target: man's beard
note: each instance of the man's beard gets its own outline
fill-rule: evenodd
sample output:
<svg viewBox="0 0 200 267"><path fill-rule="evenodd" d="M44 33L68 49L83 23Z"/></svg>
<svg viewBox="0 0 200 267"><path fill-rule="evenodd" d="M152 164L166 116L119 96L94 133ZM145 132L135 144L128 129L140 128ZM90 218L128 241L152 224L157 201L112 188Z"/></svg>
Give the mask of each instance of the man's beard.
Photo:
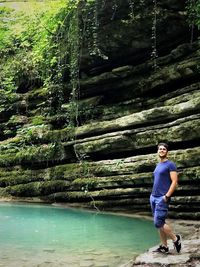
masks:
<svg viewBox="0 0 200 267"><path fill-rule="evenodd" d="M160 155L159 156L160 159L164 159L167 158L167 155L162 155L164 156Z"/></svg>

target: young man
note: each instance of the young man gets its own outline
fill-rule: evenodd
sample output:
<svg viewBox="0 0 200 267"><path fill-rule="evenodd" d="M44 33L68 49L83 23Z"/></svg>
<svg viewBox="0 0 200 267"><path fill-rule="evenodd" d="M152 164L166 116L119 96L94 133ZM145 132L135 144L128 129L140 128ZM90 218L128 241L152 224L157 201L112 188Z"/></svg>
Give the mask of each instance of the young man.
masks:
<svg viewBox="0 0 200 267"><path fill-rule="evenodd" d="M168 145L165 143L158 143L158 152L159 162L156 167L154 171L154 180L152 192L150 198L150 202L153 215L154 219L154 225L158 230L160 235L161 245L154 251L157 252L168 253L169 249L167 243L167 238L173 239L172 240L175 248L178 253L181 251L181 235L175 235L169 225L165 221L168 212L168 208L170 201L172 195L176 188L178 180L177 169L175 164L167 158L168 150Z"/></svg>

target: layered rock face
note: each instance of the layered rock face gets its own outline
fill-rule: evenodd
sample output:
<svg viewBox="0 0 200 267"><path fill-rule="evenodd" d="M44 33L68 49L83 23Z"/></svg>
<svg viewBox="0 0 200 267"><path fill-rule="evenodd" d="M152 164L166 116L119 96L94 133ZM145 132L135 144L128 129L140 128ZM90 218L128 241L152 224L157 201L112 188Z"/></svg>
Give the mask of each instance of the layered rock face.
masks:
<svg viewBox="0 0 200 267"><path fill-rule="evenodd" d="M3 96L0 108L0 169L0 197L24 201L62 202L73 206L129 212L140 214L150 214L149 198L152 185L152 173L157 162L156 147L160 141L167 141L170 146L169 158L176 163L179 171L179 185L171 202L170 217L189 219L200 219L200 198L199 189L200 169L199 165L200 159L200 90L199 62L200 52L200 43L195 39L191 41L191 32L187 22L185 7L185 1L157 1L157 6L151 1L129 1L119 0L114 2L98 1L98 55L90 55L87 43L83 47L80 70L79 109L75 131L75 135L67 123L67 115L70 111L70 104L62 98L62 109L59 114L47 115L46 111L52 108L49 104L49 91L43 88L28 89L14 95L12 99Z"/></svg>

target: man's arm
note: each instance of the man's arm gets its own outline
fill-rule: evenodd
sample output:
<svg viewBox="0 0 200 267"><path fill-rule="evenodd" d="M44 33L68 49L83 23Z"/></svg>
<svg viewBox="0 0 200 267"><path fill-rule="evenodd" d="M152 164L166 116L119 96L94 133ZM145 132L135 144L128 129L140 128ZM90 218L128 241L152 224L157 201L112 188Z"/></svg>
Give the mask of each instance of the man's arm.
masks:
<svg viewBox="0 0 200 267"><path fill-rule="evenodd" d="M165 201L169 200L166 198L170 198L173 193L175 190L178 184L178 175L176 171L171 171L170 173L170 177L172 181L172 182L168 191L165 196Z"/></svg>

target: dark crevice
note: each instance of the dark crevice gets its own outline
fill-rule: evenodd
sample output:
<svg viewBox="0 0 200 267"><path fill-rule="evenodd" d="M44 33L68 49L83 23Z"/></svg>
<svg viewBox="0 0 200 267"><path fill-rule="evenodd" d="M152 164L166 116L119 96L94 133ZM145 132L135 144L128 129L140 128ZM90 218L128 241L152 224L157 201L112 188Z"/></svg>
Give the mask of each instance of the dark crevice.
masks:
<svg viewBox="0 0 200 267"><path fill-rule="evenodd" d="M181 206L176 207L170 206L170 210L172 211L181 212L190 212L188 211L192 212L190 211L195 212L200 212L200 208L197 206L191 206L193 207L184 205L183 206L179 207Z"/></svg>
<svg viewBox="0 0 200 267"><path fill-rule="evenodd" d="M43 81L41 79L37 78L33 79L35 80L30 80L29 77L25 76L22 75L20 78L20 83L19 81L18 87L16 93L23 94L24 94L33 89L33 88L36 89L40 88L43 84Z"/></svg>
<svg viewBox="0 0 200 267"><path fill-rule="evenodd" d="M189 185L190 187L191 183L191 180L189 181L180 180L179 184L180 186L185 185ZM194 180L193 178L192 183L192 185L199 185L199 180Z"/></svg>
<svg viewBox="0 0 200 267"><path fill-rule="evenodd" d="M114 152L108 153L107 152L91 153L89 155L89 159L92 160L96 161L103 160L108 160L124 158L142 155L144 156L149 154L156 153L157 151L157 144L152 144L152 146L135 149L131 151ZM173 142L166 140L162 140L162 142L166 142L169 144L170 150L175 150L192 148L200 146L200 140L198 139L193 139L195 140L190 140L178 142ZM149 171L151 171L151 169L145 169L147 167L144 167L144 171L144 172Z"/></svg>
<svg viewBox="0 0 200 267"><path fill-rule="evenodd" d="M37 170L42 169L54 167L56 166L69 164L73 163L77 163L77 159L75 158L71 158L68 160L53 160L45 161L35 162L25 161L21 163L21 167L25 170L29 170L29 169L33 170Z"/></svg>
<svg viewBox="0 0 200 267"><path fill-rule="evenodd" d="M179 89L181 89L185 87L189 86L198 82L199 82L199 74L197 74L190 77L184 77L186 78L181 77L181 78L174 81L171 81L165 84L162 84L155 87L151 90L145 92L145 96L152 97L160 97L164 95L165 94L173 92Z"/></svg>
<svg viewBox="0 0 200 267"><path fill-rule="evenodd" d="M141 64L145 62L150 59L151 51L146 49L142 50L140 49L137 54L127 54L123 56L119 57L112 57L112 59L105 61L104 61L100 58L99 60L95 60L93 66L92 64L87 67L81 69L80 72L87 73L88 76L91 77L99 75L105 72L113 71L112 70L112 69L120 67L127 65L138 66L136 65Z"/></svg>

